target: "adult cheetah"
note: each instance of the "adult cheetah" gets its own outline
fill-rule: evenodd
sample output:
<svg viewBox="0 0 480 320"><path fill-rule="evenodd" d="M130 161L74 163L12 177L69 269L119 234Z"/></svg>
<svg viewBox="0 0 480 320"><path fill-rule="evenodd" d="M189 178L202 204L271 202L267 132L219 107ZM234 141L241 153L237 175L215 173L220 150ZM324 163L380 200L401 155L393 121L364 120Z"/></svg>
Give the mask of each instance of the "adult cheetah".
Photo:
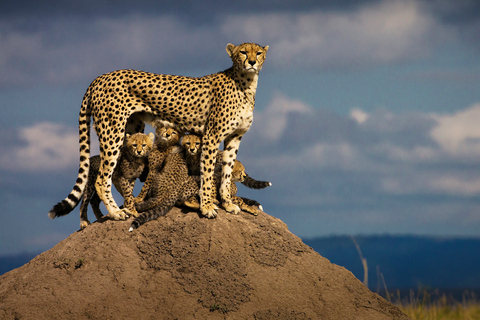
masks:
<svg viewBox="0 0 480 320"><path fill-rule="evenodd" d="M111 184L112 176L126 132L132 133L136 131L135 126L142 128L142 121L149 123L156 119L160 119L183 130L202 135L201 176L200 198L201 204L201 212L205 217L212 218L217 217L212 197L212 177L214 170L216 153L220 143L224 141L222 180L220 193L224 210L235 214L240 211L239 207L232 203L230 196L231 173L242 136L248 131L252 123L258 77L269 49L253 43L244 43L238 46L227 44L226 50L233 62L233 66L224 71L198 78L181 76L156 74L133 70L121 70L99 76L89 86L83 98L79 119L80 162L77 182L69 196L63 201L66 206L76 206L82 194L88 179L90 148L90 123L91 117L100 143L101 168L96 183L97 192L109 212L108 217L117 220L124 220L130 213L125 209L119 209L111 194Z"/></svg>

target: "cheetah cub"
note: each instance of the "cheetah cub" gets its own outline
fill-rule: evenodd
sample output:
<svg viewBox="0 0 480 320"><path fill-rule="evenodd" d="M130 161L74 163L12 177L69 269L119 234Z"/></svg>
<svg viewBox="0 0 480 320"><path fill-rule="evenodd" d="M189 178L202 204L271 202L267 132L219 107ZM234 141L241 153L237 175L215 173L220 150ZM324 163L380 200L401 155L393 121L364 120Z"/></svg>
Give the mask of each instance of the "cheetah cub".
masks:
<svg viewBox="0 0 480 320"><path fill-rule="evenodd" d="M132 223L129 229L130 232L147 222L155 219L166 214L178 201L182 202L199 193L199 181L198 176L189 176L187 164L183 152L177 149L167 155L162 170L149 173L153 180L146 200L135 205L138 212L142 212Z"/></svg>
<svg viewBox="0 0 480 320"><path fill-rule="evenodd" d="M167 155L162 170L149 175L153 179L151 187L148 194L148 199L135 205L138 212L142 212L132 223L129 229L130 232L139 227L143 224L164 215L173 208L175 204L179 203L195 209L200 209L200 205L197 198L199 194L200 188L199 166L200 158L199 154L200 148L199 137L194 135L185 135L182 139L181 146L183 147L180 152L177 149ZM232 183L230 189L232 201L242 210L258 216L261 211L253 206L258 206L261 210L261 205L256 201L236 196L237 190L236 186L234 182L244 182L247 176L244 166L236 159L232 173ZM217 191L220 187L222 176L220 165L214 174L215 190L212 191L215 196L215 203L219 204L219 196ZM258 181L251 178L250 184L255 185L256 188L264 188L272 184L266 181Z"/></svg>
<svg viewBox="0 0 480 320"><path fill-rule="evenodd" d="M262 207L257 201L244 198L237 197L236 194L238 190L234 182L240 182L248 188L257 189L262 189L272 185L270 181L259 181L252 178L246 173L243 164L236 160L235 159L232 174L232 183L230 187L230 194L232 198L232 202L237 205L243 210L252 213L252 209L245 207L243 208L238 204L250 206L257 206L263 211ZM182 137L181 145L185 150L185 157L188 165L189 175L200 175L200 169L201 138L194 134L187 134ZM217 191L220 188L223 151L218 150L216 157L216 163L214 176L214 180L216 188L213 190L214 200L215 204L219 204L221 198ZM184 205L197 209L199 204L195 196L185 201Z"/></svg>
<svg viewBox="0 0 480 320"><path fill-rule="evenodd" d="M181 146L185 149L186 153L186 158L189 170L189 175L200 175L200 168L201 144L201 139L198 135L192 134L185 134L182 138L181 142ZM245 172L245 177L241 183L247 187L253 189L263 189L267 187L272 185L272 183L268 181L262 181L256 180L252 178ZM215 172L221 171L222 167L222 163L223 151L218 150L216 157L216 161Z"/></svg>
<svg viewBox="0 0 480 320"><path fill-rule="evenodd" d="M149 192L149 191L156 182L156 177L161 171L164 165L164 162L168 154L175 149L181 137L181 132L172 126L156 120L153 125L155 129L155 137L153 150L148 154L148 174L139 194L135 199L135 204L145 200Z"/></svg>
<svg viewBox="0 0 480 320"><path fill-rule="evenodd" d="M135 180L141 176L147 166L147 157L153 146L153 133L146 135L142 133L137 133L132 135L127 134L124 146L122 147L120 157L113 173L112 179L116 189L124 198L124 207L136 216L134 204L133 188L135 184ZM95 185L101 162L100 155L90 157L90 167L87 184L82 197L82 203L80 206L80 228L82 229L90 224L87 215L89 202L97 219L101 219L103 215L99 207L101 200L96 192ZM51 219L68 214L73 210L80 200L74 206L70 206L67 202L62 201L55 205L49 213Z"/></svg>

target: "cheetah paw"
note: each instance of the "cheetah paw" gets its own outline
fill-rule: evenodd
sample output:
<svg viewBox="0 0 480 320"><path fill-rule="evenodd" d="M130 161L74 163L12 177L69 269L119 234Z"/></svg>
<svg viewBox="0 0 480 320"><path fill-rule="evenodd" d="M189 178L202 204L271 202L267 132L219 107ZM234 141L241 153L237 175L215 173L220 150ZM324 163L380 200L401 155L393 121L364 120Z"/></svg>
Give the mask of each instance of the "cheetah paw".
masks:
<svg viewBox="0 0 480 320"><path fill-rule="evenodd" d="M122 209L122 211L124 211L128 218L129 217L137 217L139 214L135 208L135 207L133 204L131 207L127 209L127 208Z"/></svg>
<svg viewBox="0 0 480 320"><path fill-rule="evenodd" d="M89 220L81 220L80 225L80 230L82 230L86 228L90 223Z"/></svg>
<svg viewBox="0 0 480 320"><path fill-rule="evenodd" d="M217 214L216 209L218 209L218 208L215 204L211 203L201 206L200 210L203 216L204 216L210 219L212 218L216 218Z"/></svg>
<svg viewBox="0 0 480 320"><path fill-rule="evenodd" d="M129 214L128 210L124 209L120 209L115 212L111 212L106 216L109 218L116 221L121 220L126 220Z"/></svg>
<svg viewBox="0 0 480 320"><path fill-rule="evenodd" d="M135 217L134 218L138 217L139 213L135 210L131 210L128 212L130 212L129 216L131 217Z"/></svg>
<svg viewBox="0 0 480 320"><path fill-rule="evenodd" d="M200 206L199 202L194 200L192 201L191 201L188 200L184 202L184 206L195 209L199 210Z"/></svg>
<svg viewBox="0 0 480 320"><path fill-rule="evenodd" d="M236 215L236 214L240 213L241 209L236 205L232 203L224 203L223 206L226 211Z"/></svg>

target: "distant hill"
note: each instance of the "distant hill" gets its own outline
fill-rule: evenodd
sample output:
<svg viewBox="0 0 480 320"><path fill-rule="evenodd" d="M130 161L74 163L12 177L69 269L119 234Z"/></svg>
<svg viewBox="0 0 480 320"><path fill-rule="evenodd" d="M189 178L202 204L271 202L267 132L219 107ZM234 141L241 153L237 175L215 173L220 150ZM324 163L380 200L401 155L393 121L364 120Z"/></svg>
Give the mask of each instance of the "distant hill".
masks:
<svg viewBox="0 0 480 320"><path fill-rule="evenodd" d="M377 269L384 277L387 287L394 289L428 287L433 288L464 289L480 289L480 238L441 238L410 236L356 236L355 239L368 263L369 288L374 291L384 288L377 273ZM363 267L353 240L351 236L335 236L310 239L303 239L304 243L310 246L317 252L328 259L333 263L344 267L351 271L359 279L363 281Z"/></svg>
<svg viewBox="0 0 480 320"><path fill-rule="evenodd" d="M25 264L35 257L38 253L20 253L22 254L14 255L10 255L0 256L0 275L1 275L9 271L19 267Z"/></svg>

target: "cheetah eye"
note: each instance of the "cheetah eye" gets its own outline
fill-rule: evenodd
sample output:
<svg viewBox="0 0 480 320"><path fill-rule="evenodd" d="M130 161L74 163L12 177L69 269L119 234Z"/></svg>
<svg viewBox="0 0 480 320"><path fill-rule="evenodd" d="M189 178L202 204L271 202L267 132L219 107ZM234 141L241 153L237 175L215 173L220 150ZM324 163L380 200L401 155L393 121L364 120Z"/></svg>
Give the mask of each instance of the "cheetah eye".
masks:
<svg viewBox="0 0 480 320"><path fill-rule="evenodd" d="M261 52L258 52L256 53L258 57L260 55L263 53Z"/></svg>
<svg viewBox="0 0 480 320"><path fill-rule="evenodd" d="M240 51L241 54L246 55L248 53L245 51Z"/></svg>
<svg viewBox="0 0 480 320"><path fill-rule="evenodd" d="M132 145L135 149L137 146L137 144L132 144Z"/></svg>
<svg viewBox="0 0 480 320"><path fill-rule="evenodd" d="M144 149L147 145L146 144L142 144L142 146Z"/></svg>

